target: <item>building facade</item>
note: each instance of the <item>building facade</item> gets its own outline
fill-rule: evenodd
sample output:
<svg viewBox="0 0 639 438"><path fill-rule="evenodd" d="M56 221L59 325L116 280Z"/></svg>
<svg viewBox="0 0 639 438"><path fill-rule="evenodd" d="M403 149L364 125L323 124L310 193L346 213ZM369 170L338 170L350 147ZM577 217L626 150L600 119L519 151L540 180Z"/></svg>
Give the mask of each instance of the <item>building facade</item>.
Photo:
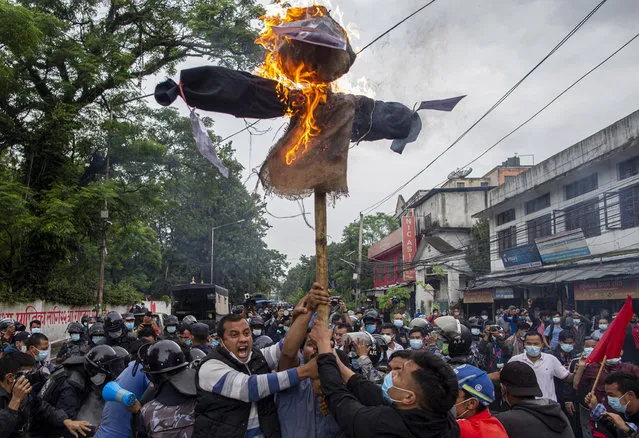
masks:
<svg viewBox="0 0 639 438"><path fill-rule="evenodd" d="M528 298L532 298L548 309L576 308L583 312L598 313L598 307L614 311L628 294L639 299L639 177L639 110L509 180L488 193L488 207L474 217L488 219L490 226L490 256L491 274L478 279L467 291L465 301L491 303L494 307L512 304L521 305Z"/></svg>

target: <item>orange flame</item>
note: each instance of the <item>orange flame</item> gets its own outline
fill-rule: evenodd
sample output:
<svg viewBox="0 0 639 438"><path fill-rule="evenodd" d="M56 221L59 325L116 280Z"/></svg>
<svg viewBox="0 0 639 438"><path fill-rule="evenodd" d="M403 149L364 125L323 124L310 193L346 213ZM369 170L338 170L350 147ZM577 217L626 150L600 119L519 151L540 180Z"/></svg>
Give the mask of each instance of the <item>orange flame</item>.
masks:
<svg viewBox="0 0 639 438"><path fill-rule="evenodd" d="M320 104L326 103L328 92L330 88L329 84L318 81L311 68L302 63L286 70L281 55L277 52L283 37L273 32L273 27L299 20L310 14L313 17L323 16L327 13L325 8L315 5L312 9L293 7L286 10L285 16L277 15L260 17L266 26L255 43L263 46L268 52L262 65L255 70L259 76L275 80L279 83L277 89L278 95L283 102L289 103L288 116L300 114L302 126L304 130L297 142L286 154L286 164L291 165L298 157L298 153L302 148L301 155L306 152L311 138L317 136L322 130L316 125L315 111ZM301 93L302 100L296 97Z"/></svg>

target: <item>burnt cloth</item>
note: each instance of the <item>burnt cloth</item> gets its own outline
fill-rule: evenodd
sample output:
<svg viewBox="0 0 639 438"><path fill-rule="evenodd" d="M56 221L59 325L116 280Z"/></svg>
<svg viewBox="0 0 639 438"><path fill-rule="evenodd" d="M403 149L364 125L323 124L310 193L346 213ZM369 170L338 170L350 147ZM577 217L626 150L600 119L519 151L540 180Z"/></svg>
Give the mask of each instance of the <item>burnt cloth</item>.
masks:
<svg viewBox="0 0 639 438"><path fill-rule="evenodd" d="M297 142L303 131L299 116L293 116L286 132L270 151L259 172L260 180L267 190L287 198L298 198L316 191L331 194L334 198L348 193L347 180L347 162L350 139L355 111L355 96L340 94L328 94L326 103L319 106L315 112L317 126L324 127L317 136L310 138L306 148L301 145L290 165L286 164L286 154Z"/></svg>

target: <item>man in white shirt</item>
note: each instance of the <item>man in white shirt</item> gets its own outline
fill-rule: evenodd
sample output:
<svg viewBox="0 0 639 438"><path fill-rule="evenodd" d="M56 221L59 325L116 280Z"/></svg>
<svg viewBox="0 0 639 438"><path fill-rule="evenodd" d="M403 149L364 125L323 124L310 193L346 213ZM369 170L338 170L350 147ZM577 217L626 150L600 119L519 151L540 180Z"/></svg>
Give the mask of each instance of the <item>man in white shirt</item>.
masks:
<svg viewBox="0 0 639 438"><path fill-rule="evenodd" d="M541 352L543 342L538 332L529 331L525 336L524 346L526 352L512 357L509 362L523 362L530 366L534 371L540 388L544 398L556 401L556 392L554 382L555 377L562 380L572 382L574 375L567 370L555 356Z"/></svg>
<svg viewBox="0 0 639 438"><path fill-rule="evenodd" d="M396 342L395 337L395 325L388 323L384 323L381 330L381 334L387 342L388 346L387 357L390 357L395 351L399 351L404 349L400 344Z"/></svg>

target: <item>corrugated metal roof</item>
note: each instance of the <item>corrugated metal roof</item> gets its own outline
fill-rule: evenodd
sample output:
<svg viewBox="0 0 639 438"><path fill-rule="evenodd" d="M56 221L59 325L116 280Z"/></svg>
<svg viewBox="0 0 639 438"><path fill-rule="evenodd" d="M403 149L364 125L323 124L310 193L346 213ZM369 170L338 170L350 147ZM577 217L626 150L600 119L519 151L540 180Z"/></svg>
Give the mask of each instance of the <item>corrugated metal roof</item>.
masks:
<svg viewBox="0 0 639 438"><path fill-rule="evenodd" d="M488 278L482 281L481 279L476 282L475 286L468 290L488 289L498 287L537 285L553 284L602 278L612 276L618 277L639 275L639 261L628 261L630 262L610 263L575 267L563 269L549 270L527 274L519 274Z"/></svg>

